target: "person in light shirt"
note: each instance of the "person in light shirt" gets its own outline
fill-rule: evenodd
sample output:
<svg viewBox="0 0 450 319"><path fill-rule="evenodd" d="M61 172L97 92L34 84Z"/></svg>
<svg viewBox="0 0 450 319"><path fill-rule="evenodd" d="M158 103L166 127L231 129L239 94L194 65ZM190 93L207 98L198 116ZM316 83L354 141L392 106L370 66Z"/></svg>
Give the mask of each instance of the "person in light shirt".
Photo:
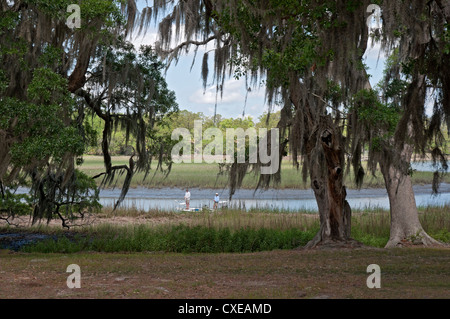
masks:
<svg viewBox="0 0 450 319"><path fill-rule="evenodd" d="M213 208L216 209L217 209L220 198L218 193L216 193L214 199L214 204Z"/></svg>
<svg viewBox="0 0 450 319"><path fill-rule="evenodd" d="M184 197L186 205L186 209L189 209L190 197L191 195L188 189L186 189L186 192Z"/></svg>

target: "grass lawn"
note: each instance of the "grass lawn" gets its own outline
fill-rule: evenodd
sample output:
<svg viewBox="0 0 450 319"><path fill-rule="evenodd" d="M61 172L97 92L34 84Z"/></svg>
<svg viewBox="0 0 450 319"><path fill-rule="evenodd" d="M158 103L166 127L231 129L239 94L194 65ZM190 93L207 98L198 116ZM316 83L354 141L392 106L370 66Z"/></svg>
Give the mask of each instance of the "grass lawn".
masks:
<svg viewBox="0 0 450 319"><path fill-rule="evenodd" d="M284 298L448 298L450 287L450 249L376 249L339 250L277 250L268 252L220 254L131 253L85 253L67 254L13 253L0 256L0 298L179 298L183 299L210 298ZM366 286L367 266L375 263L381 267L381 289L370 289ZM69 264L79 264L81 272L81 289L69 289L66 284L67 276L66 270Z"/></svg>

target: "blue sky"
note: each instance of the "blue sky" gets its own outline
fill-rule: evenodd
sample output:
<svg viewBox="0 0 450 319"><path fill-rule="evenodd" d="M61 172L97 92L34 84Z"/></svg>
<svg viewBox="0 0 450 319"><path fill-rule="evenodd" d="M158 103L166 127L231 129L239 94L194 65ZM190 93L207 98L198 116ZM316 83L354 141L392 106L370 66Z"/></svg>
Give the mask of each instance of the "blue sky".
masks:
<svg viewBox="0 0 450 319"><path fill-rule="evenodd" d="M167 71L166 78L169 88L175 92L180 109L184 109L194 112L202 112L208 116L214 115L214 111L216 100L216 85L208 85L206 91L203 89L201 75L201 64L204 51L199 48L195 62L191 70L194 53L191 52L181 57L176 65L173 63ZM250 116L256 119L261 115L268 110L268 106L265 102L264 95L264 87L258 88L253 88L246 98L246 87L244 79L236 80L232 78L225 81L224 90L222 99L218 98L217 105L217 112L227 118L237 118L242 116L245 106L245 115ZM365 56L365 63L369 68L368 72L372 75L370 81L373 87L381 78L384 65L384 58L381 54L379 61L378 60L379 46L372 47L369 46ZM145 36L141 36L133 39L133 43L137 46L143 44L150 45L154 44L157 39L156 27L152 21L151 27L147 32ZM140 0L137 7L141 10L146 1ZM211 54L209 61L211 62L209 70L213 70ZM210 75L208 84L213 79Z"/></svg>

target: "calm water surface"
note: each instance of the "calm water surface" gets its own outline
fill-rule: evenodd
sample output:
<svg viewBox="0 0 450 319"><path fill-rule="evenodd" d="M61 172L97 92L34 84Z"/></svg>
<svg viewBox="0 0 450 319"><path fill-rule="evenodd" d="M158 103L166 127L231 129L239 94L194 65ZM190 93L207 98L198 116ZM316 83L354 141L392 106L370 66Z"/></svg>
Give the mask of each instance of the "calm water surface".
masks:
<svg viewBox="0 0 450 319"><path fill-rule="evenodd" d="M272 189L264 191L244 190L239 190L234 194L233 199L229 202L229 206L248 210L255 208L266 208L293 211L306 210L317 211L317 204L312 190L295 190L291 189L277 190ZM185 189L173 188L150 189L144 188L129 189L127 197L122 205L129 208L131 207L146 211L154 209L167 210L175 210L183 200ZM389 208L389 200L385 189L362 189L360 190L347 190L347 199L352 209L372 207ZM416 202L417 206L441 206L450 204L450 184L441 184L440 189L439 195L431 195L431 185L414 186ZM219 192L221 200L228 200L229 194L227 189L222 190L208 189L190 189L191 195L191 199L190 206L200 208L204 206L212 207L215 193ZM112 206L117 199L120 193L119 189L113 190L102 190L100 194L102 206Z"/></svg>

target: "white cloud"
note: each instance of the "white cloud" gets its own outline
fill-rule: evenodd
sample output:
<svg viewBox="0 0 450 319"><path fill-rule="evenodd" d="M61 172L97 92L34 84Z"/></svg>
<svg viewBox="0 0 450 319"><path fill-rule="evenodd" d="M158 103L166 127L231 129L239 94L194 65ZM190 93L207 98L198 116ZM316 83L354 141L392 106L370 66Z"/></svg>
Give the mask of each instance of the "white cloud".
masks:
<svg viewBox="0 0 450 319"><path fill-rule="evenodd" d="M373 87L382 79L383 75L384 66L386 59L386 54L381 48L381 44L378 42L374 43L369 40L368 47L365 53L363 58L365 63L369 68L367 72L371 75L370 82Z"/></svg>
<svg viewBox="0 0 450 319"><path fill-rule="evenodd" d="M245 81L241 79L239 80L233 79L225 81L224 86L223 95L219 92L217 96L217 102L222 104L241 103L245 103L246 87ZM199 89L189 96L189 101L192 102L204 104L216 104L216 86L214 85L209 87L205 90ZM251 90L247 96L247 100L255 98L260 99L264 98L264 90Z"/></svg>
<svg viewBox="0 0 450 319"><path fill-rule="evenodd" d="M141 34L140 36L137 36L137 30L130 41L138 47L141 45L155 45L156 42L160 41L157 25L156 27L151 26L147 31L145 35ZM179 34L178 39L176 38L175 25L172 25L171 35L172 34L170 43L169 48L173 48L182 43L185 39L184 25L181 25ZM204 52L206 52L214 49L216 45L216 41L211 41L204 45L203 45L198 48L197 57L202 56ZM194 58L195 46L191 45L187 53L184 49L181 55L184 57ZM200 39L192 39L196 41L200 41Z"/></svg>
<svg viewBox="0 0 450 319"><path fill-rule="evenodd" d="M241 93L242 89L241 85L239 81L233 80L229 80L224 82L224 89L223 93L222 98L220 92L216 92L216 86L211 86L204 91L203 89L197 89L193 94L189 96L189 101L191 102L203 104L216 104L216 95L217 97L217 101L221 103L230 103L243 101L245 97Z"/></svg>
<svg viewBox="0 0 450 319"><path fill-rule="evenodd" d="M154 45L155 41L156 43L157 36L157 32L153 30L149 31L151 32L148 32L144 35L142 34L139 36L134 35L131 41L136 47L139 47L141 45Z"/></svg>
<svg viewBox="0 0 450 319"><path fill-rule="evenodd" d="M191 46L189 52L183 51L178 62L173 61L166 73L166 79L170 89L175 91L180 109L187 109L193 112L201 112L209 116L214 114L216 102L216 85L212 85L205 90L202 88L201 71L202 58L204 53L213 50L216 44L214 40L205 45L199 47L194 61L195 46ZM222 97L219 91L217 97L217 112L226 117L241 117L245 106L245 114L256 117L268 108L264 106L264 89L252 89L247 95L245 80L240 80L230 79L224 82L224 89ZM130 41L138 48L141 45L154 45L158 40L157 27L152 22L146 34L138 37L136 32ZM172 30L172 39L170 47L174 47L179 43L175 42L175 30L173 25ZM209 69L213 71L213 53L211 52L209 59ZM181 26L180 36L180 40L184 42L184 26ZM209 80L213 80L210 75Z"/></svg>
<svg viewBox="0 0 450 319"><path fill-rule="evenodd" d="M255 111L259 110L260 106L261 105L257 105L255 104L251 106L250 109L251 111Z"/></svg>
<svg viewBox="0 0 450 319"><path fill-rule="evenodd" d="M386 58L386 54L382 49L381 51L381 46L380 42L372 43L369 41L368 47L365 53L364 58L364 59L374 61L384 62Z"/></svg>

